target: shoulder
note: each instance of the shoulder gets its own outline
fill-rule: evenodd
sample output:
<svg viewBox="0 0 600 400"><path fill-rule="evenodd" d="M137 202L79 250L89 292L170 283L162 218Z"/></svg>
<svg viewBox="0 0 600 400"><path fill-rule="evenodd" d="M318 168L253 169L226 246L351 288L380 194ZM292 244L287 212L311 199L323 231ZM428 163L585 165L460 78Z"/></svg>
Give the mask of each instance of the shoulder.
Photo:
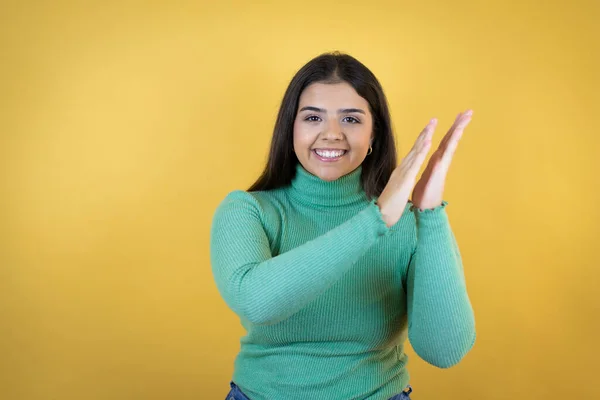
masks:
<svg viewBox="0 0 600 400"><path fill-rule="evenodd" d="M278 190L260 191L250 192L242 190L233 190L227 194L217 207L216 213L225 212L238 212L262 214L267 213L275 209L280 202L280 194Z"/></svg>
<svg viewBox="0 0 600 400"><path fill-rule="evenodd" d="M252 204L256 202L256 198L254 197L253 192L249 192L242 190L233 190L228 193L223 199L219 205L220 206L235 203L242 204L246 203L248 204Z"/></svg>

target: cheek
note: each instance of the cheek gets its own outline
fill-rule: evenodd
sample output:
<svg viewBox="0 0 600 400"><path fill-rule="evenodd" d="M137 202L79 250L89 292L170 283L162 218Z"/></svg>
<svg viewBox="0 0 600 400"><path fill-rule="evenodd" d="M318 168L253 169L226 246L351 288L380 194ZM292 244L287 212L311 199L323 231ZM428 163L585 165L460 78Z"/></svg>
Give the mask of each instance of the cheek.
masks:
<svg viewBox="0 0 600 400"><path fill-rule="evenodd" d="M297 150L311 147L313 143L314 139L312 132L302 127L302 124L295 124L294 127L293 137L294 147Z"/></svg>
<svg viewBox="0 0 600 400"><path fill-rule="evenodd" d="M370 130L366 129L347 136L349 144L353 149L368 149L370 144L371 138L371 134Z"/></svg>

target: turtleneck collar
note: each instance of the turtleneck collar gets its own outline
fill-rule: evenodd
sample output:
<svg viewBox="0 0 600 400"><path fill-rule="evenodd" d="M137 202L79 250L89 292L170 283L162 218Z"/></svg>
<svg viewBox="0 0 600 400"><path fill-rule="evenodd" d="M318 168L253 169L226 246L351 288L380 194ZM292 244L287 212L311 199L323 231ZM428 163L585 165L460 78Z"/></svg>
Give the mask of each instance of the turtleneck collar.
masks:
<svg viewBox="0 0 600 400"><path fill-rule="evenodd" d="M296 165L296 173L291 183L290 194L292 198L308 206L314 205L321 206L343 206L368 201L367 197L362 187L361 182L362 165L353 171L333 181L326 181L308 172L299 161Z"/></svg>

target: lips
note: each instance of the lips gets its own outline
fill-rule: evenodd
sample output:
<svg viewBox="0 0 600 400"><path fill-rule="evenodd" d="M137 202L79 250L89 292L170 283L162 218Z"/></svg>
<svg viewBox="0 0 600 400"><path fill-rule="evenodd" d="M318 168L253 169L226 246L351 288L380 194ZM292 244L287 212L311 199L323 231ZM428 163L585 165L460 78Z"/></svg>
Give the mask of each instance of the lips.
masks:
<svg viewBox="0 0 600 400"><path fill-rule="evenodd" d="M325 162L329 162L336 161L340 159L346 155L348 151L344 149L313 149L312 151L315 156L321 161ZM330 157L318 155L317 150L323 154L324 151L334 152L339 153L340 151L344 152L338 156Z"/></svg>

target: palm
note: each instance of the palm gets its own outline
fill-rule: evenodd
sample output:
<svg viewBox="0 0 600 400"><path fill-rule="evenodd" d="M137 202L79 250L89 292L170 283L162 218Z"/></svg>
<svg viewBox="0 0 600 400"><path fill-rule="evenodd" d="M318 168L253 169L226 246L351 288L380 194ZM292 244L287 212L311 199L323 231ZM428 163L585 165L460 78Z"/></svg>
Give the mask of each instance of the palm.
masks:
<svg viewBox="0 0 600 400"><path fill-rule="evenodd" d="M443 199L443 194L447 173L455 151L464 129L471 119L472 110L458 115L454 123L445 136L436 150L431 157L421 177L415 186L412 193L412 204L422 210L435 208L441 204Z"/></svg>

